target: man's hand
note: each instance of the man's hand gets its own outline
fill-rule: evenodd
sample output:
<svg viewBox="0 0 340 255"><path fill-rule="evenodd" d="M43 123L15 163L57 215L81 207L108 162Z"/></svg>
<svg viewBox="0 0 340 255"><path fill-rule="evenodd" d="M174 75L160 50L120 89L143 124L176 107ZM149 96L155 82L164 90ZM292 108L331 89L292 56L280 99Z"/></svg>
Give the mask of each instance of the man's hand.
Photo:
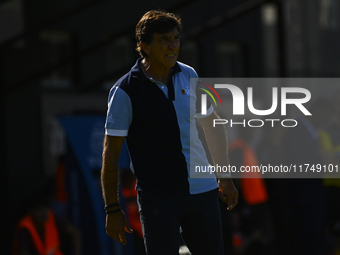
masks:
<svg viewBox="0 0 340 255"><path fill-rule="evenodd" d="M124 137L114 136L105 135L104 141L103 158L103 163L101 173L101 180L104 200L106 205L115 204L119 201L118 188L118 164L121 148L125 138ZM117 240L117 242L123 243L124 245L127 243L126 238L125 231L129 233L133 232L131 228L128 225L124 212L121 209L120 211L107 214L106 219L106 231L109 236Z"/></svg>
<svg viewBox="0 0 340 255"><path fill-rule="evenodd" d="M133 231L128 225L125 214L122 210L120 212L109 214L107 214L106 219L106 232L110 237L114 238L118 242L123 243L121 244L126 245L127 242L125 232L132 233Z"/></svg>
<svg viewBox="0 0 340 255"><path fill-rule="evenodd" d="M219 179L218 183L220 191L220 198L228 205L227 210L229 211L231 210L237 205L238 201L238 194L239 194L232 180L233 179L226 178L228 179Z"/></svg>

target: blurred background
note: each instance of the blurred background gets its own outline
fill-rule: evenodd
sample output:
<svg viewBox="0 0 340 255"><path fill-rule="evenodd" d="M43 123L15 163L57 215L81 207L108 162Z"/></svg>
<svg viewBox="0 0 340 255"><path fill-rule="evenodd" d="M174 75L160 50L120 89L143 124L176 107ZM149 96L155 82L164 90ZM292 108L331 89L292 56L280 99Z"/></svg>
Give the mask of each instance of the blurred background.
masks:
<svg viewBox="0 0 340 255"><path fill-rule="evenodd" d="M340 77L340 0L334 0L231 0L227 1L209 0L176 0L164 2L153 0L142 1L88 0L33 0L0 0L0 108L1 117L0 134L2 175L0 187L2 196L1 254L11 254L12 242L17 222L26 212L28 202L32 196L50 184L55 210L82 231L83 254L134 254L133 248L120 248L105 237L103 206L100 189L99 174L108 91L117 79L129 70L139 56L135 50L134 27L144 13L152 9L163 9L180 15L184 26L181 41L180 61L193 66L201 77ZM127 158L122 157L121 169L128 168ZM324 88L320 87L314 89L314 94L324 94ZM234 233L233 246L240 245ZM235 214L232 220L239 222L239 215ZM246 254L240 248L237 254ZM92 247L84 245L93 242ZM253 234L258 237L260 232Z"/></svg>

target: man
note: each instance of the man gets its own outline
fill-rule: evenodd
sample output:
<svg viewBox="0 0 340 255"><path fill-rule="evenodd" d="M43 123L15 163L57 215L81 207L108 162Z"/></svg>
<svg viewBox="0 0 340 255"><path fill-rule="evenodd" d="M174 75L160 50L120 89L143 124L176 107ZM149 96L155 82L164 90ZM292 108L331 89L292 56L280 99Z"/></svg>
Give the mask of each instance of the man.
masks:
<svg viewBox="0 0 340 255"><path fill-rule="evenodd" d="M73 226L57 218L49 207L49 198L45 189L42 194L42 192L35 193L30 200L28 213L19 221L15 233L13 249L13 255L27 255L46 254L53 255L74 254L76 255L81 254L80 232Z"/></svg>
<svg viewBox="0 0 340 255"><path fill-rule="evenodd" d="M173 14L160 11L149 11L141 18L136 27L137 49L142 57L137 62L130 72L123 76L110 91L103 155L102 178L103 194L107 210L106 225L107 234L126 245L125 231L132 232L127 223L124 212L119 208L118 189L118 160L122 143L126 139L134 173L137 180L138 199L145 245L147 254L178 254L179 246L179 231L192 254L223 254L222 235L218 196L218 185L222 191L219 196L228 204L228 211L237 205L238 193L230 178L220 179L217 185L216 178L189 178L189 172L192 165L209 165L201 143L198 138L197 130L192 128L196 124L192 113L201 108L190 104L197 99L195 84L190 83L190 78L197 78L197 74L192 68L177 61L180 45L180 35L182 27L180 18ZM211 106L207 111L207 116L196 113L203 127L215 165L228 165L226 134L223 127L212 128L212 120L217 117Z"/></svg>
<svg viewBox="0 0 340 255"><path fill-rule="evenodd" d="M55 218L53 213L48 208L48 206L43 203L38 203L32 206L29 213L22 218L19 222L17 228L14 246L13 255L51 254L56 255L60 255L64 254L60 251L60 243L59 232L57 228Z"/></svg>

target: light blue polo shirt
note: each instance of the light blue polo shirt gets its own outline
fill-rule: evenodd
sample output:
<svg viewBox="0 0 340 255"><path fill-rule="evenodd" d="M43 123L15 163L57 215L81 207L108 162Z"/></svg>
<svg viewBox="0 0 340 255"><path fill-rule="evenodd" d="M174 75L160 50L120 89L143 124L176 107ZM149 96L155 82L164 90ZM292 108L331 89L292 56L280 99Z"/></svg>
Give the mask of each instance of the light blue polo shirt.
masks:
<svg viewBox="0 0 340 255"><path fill-rule="evenodd" d="M201 142L198 136L198 132L196 126L196 119L208 116L213 113L213 106L208 104L207 115L203 116L199 113L200 108L196 105L200 97L199 94L201 90L197 90L196 85L199 77L193 68L178 61L175 67L177 71L172 76L173 91L169 91L169 88L164 84L151 78L145 76L140 66L140 58L132 69L132 75L124 76L116 83L110 91L108 105L107 117L105 127L107 135L114 136L129 136L129 131L134 119L133 112L138 112L137 109L132 109L138 107L133 105L133 100L137 100L138 95L135 95L134 90L119 85L122 83L127 84L127 79L131 83L135 73L139 77L143 76L148 80L155 84L167 99L169 99L169 93L172 100L173 108L174 108L178 124L181 147L181 151L185 158L188 175L189 190L190 194L196 194L206 192L214 189L218 187L216 178L212 178L211 174L207 173L200 173L200 176L190 176L190 172L194 173L193 168L196 166L205 166L209 165L205 151ZM132 170L137 171L133 158L132 159ZM202 174L206 174L208 178L203 178Z"/></svg>

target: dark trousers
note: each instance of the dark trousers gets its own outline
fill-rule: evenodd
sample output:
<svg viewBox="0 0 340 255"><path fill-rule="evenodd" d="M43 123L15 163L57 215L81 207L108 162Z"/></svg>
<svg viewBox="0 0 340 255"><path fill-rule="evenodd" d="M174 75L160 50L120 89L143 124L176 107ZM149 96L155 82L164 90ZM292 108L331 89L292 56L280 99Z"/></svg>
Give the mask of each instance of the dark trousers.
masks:
<svg viewBox="0 0 340 255"><path fill-rule="evenodd" d="M218 255L223 255L223 242L221 218L219 204L219 191L217 189L203 193L192 195L178 196L180 195L168 195L143 192L138 192L138 202L143 230L145 247L148 255L179 255L180 232L186 244L193 255L205 255L209 254Z"/></svg>

